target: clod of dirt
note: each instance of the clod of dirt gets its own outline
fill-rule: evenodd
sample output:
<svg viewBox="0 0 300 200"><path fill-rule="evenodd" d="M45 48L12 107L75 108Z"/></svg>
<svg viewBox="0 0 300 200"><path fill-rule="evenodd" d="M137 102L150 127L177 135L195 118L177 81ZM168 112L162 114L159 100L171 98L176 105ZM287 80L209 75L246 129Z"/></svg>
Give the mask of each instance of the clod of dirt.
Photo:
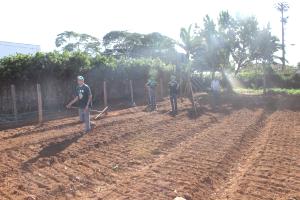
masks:
<svg viewBox="0 0 300 200"><path fill-rule="evenodd" d="M11 193L15 195L19 194L19 192L15 190Z"/></svg>
<svg viewBox="0 0 300 200"><path fill-rule="evenodd" d="M162 152L158 149L155 149L151 151L151 154L156 155L162 154L160 153Z"/></svg>
<svg viewBox="0 0 300 200"><path fill-rule="evenodd" d="M211 186L212 188L213 184L213 180L209 177L208 176L206 177L201 181L207 185Z"/></svg>
<svg viewBox="0 0 300 200"><path fill-rule="evenodd" d="M184 196L184 200L192 200L191 196L189 194L185 194Z"/></svg>
<svg viewBox="0 0 300 200"><path fill-rule="evenodd" d="M24 200L36 200L36 197L33 195L32 195L25 197Z"/></svg>
<svg viewBox="0 0 300 200"><path fill-rule="evenodd" d="M25 189L23 185L19 185L17 186L18 190L24 191Z"/></svg>
<svg viewBox="0 0 300 200"><path fill-rule="evenodd" d="M95 143L97 144L94 144L95 149L96 148L100 148L100 144L99 143Z"/></svg>

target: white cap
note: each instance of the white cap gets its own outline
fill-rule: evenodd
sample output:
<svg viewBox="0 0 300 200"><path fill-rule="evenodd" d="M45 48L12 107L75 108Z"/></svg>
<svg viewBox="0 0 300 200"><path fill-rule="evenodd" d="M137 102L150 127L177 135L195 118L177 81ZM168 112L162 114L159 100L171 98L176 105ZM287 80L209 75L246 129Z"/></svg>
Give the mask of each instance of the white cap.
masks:
<svg viewBox="0 0 300 200"><path fill-rule="evenodd" d="M80 80L84 80L84 77L82 76L78 76L77 79Z"/></svg>

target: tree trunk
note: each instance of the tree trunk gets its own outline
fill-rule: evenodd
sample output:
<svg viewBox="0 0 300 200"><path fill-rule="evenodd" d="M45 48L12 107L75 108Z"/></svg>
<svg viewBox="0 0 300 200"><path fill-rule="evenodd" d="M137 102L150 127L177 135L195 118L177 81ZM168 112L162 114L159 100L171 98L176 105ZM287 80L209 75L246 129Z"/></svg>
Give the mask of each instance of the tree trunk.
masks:
<svg viewBox="0 0 300 200"><path fill-rule="evenodd" d="M226 88L228 92L233 92L233 90L232 86L225 73L223 69L221 71L223 81L224 79L225 84L225 88Z"/></svg>
<svg viewBox="0 0 300 200"><path fill-rule="evenodd" d="M265 63L263 63L263 94L266 95L266 70Z"/></svg>
<svg viewBox="0 0 300 200"><path fill-rule="evenodd" d="M281 26L282 30L282 70L286 69L285 68L285 48L284 33L284 21L283 12L284 12L282 9L281 13L282 15L281 19L282 23L282 28Z"/></svg>
<svg viewBox="0 0 300 200"><path fill-rule="evenodd" d="M239 65L238 63L238 67L235 71L235 75L234 76L236 77L241 67L240 63Z"/></svg>
<svg viewBox="0 0 300 200"><path fill-rule="evenodd" d="M189 74L188 76L188 84L187 84L189 87L190 93L189 97L190 95L190 100L192 104L193 110L194 108L194 113L197 114L197 110L194 98L193 87L192 89L192 84L191 79Z"/></svg>

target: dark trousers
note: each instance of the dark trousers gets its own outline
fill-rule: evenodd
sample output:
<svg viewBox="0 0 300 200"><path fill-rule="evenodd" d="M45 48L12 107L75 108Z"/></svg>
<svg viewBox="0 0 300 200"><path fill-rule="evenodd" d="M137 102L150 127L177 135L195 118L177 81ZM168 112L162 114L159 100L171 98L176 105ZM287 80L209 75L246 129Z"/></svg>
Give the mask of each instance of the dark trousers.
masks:
<svg viewBox="0 0 300 200"><path fill-rule="evenodd" d="M170 95L170 100L172 108L172 112L177 112L177 95L176 94L174 95Z"/></svg>
<svg viewBox="0 0 300 200"><path fill-rule="evenodd" d="M149 105L151 108L151 110L155 110L156 108L156 99L155 90L151 89L149 91Z"/></svg>

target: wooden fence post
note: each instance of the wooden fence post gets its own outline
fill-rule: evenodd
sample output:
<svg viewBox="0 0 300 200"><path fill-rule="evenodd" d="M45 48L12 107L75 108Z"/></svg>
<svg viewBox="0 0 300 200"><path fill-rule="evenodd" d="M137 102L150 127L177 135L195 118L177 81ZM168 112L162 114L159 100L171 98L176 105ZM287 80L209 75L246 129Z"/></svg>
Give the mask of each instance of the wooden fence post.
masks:
<svg viewBox="0 0 300 200"><path fill-rule="evenodd" d="M15 87L12 83L11 88L11 92L13 107L14 116L16 123L18 120L18 114L17 109L16 98L16 94Z"/></svg>
<svg viewBox="0 0 300 200"><path fill-rule="evenodd" d="M106 81L104 81L103 84L104 100L104 107L107 107L107 103L108 105L107 100L107 88Z"/></svg>
<svg viewBox="0 0 300 200"><path fill-rule="evenodd" d="M42 100L41 89L40 84L37 84L37 90L38 106L38 121L40 125L43 121L43 117L42 104Z"/></svg>
<svg viewBox="0 0 300 200"><path fill-rule="evenodd" d="M160 78L160 93L162 100L164 96L163 85L163 80L164 79Z"/></svg>
<svg viewBox="0 0 300 200"><path fill-rule="evenodd" d="M131 101L131 106L136 106L135 101L134 103L133 89L133 84L132 80L129 81L130 87Z"/></svg>

